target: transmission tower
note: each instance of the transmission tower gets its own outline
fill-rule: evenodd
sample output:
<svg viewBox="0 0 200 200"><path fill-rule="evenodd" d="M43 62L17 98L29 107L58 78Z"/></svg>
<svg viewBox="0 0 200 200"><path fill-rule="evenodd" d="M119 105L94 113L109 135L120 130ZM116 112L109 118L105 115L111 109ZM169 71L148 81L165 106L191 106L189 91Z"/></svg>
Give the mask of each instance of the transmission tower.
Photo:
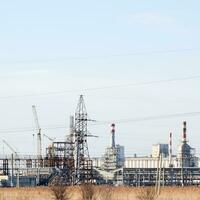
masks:
<svg viewBox="0 0 200 200"><path fill-rule="evenodd" d="M89 120L83 97L83 95L80 95L79 101L76 109L75 118L74 137L74 145L75 173L75 179L74 177L75 184L79 184L88 183L92 181L92 161L90 160L87 141L88 134L87 125Z"/></svg>

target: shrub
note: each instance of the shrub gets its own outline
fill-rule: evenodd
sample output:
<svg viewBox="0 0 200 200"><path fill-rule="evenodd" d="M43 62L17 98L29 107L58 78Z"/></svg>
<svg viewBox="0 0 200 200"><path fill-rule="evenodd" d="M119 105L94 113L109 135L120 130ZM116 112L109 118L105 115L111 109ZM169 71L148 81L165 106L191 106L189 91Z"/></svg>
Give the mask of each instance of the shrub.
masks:
<svg viewBox="0 0 200 200"><path fill-rule="evenodd" d="M94 185L93 185L89 183L90 184L84 184L80 186L81 192L81 200L94 200L95 198L95 189Z"/></svg>
<svg viewBox="0 0 200 200"><path fill-rule="evenodd" d="M140 200L153 200L157 199L157 195L154 188L148 188L140 190L137 194L137 199Z"/></svg>
<svg viewBox="0 0 200 200"><path fill-rule="evenodd" d="M111 200L113 195L113 191L112 187L108 186L104 187L99 188L99 196L101 200Z"/></svg>

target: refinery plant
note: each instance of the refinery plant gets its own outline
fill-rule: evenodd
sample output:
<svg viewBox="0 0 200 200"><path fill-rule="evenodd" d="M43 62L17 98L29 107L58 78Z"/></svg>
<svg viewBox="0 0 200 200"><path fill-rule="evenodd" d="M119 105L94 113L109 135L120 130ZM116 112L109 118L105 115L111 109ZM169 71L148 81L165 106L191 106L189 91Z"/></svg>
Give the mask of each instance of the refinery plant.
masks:
<svg viewBox="0 0 200 200"><path fill-rule="evenodd" d="M41 185L48 186L60 184L65 185L77 185L90 183L97 184L123 185L136 186L149 186L160 185L167 186L178 185L182 186L191 185L198 185L200 182L200 171L199 158L195 156L195 149L188 144L187 137L187 124L184 120L183 127L182 139L177 149L177 153L173 155L172 148L172 133L169 133L169 141L165 144L156 144L152 146L152 152L150 156L138 157L136 154L132 157L126 157L125 152L125 147L116 143L115 136L117 128L114 122L110 126L110 143L101 157L90 157L87 139L91 135L88 130L88 122L93 121L87 117L88 115L82 94L79 99L77 107L74 116L70 116L70 122L69 133L65 141L55 141L47 136L51 141L51 145L46 148L45 155L42 155L42 144L41 140L42 131L39 125L37 114L35 106L32 106L35 121L37 128L37 155L33 155L27 156L18 154L7 141L3 141L12 152L10 155L3 155L0 159L0 187L12 187L35 186Z"/></svg>

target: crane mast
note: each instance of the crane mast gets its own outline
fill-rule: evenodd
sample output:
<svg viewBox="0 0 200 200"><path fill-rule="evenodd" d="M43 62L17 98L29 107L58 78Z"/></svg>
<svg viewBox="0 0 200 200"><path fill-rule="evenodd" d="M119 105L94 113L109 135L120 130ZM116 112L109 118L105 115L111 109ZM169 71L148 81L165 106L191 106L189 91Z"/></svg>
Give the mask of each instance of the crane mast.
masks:
<svg viewBox="0 0 200 200"><path fill-rule="evenodd" d="M36 107L37 106L33 105L32 108L34 118L37 131L38 131L37 136L37 155L39 159L42 158L42 151L41 136L41 128L40 128L37 114Z"/></svg>

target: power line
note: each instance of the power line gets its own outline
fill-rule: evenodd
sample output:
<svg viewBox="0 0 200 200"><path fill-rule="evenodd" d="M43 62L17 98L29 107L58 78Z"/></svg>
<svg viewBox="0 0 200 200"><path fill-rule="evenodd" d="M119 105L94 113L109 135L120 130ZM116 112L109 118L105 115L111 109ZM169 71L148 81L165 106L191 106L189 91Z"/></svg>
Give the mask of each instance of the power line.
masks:
<svg viewBox="0 0 200 200"><path fill-rule="evenodd" d="M121 57L146 55L163 54L168 54L186 52L199 51L200 49L196 48L185 48L183 49L177 49L159 50L141 51L136 52L122 53L117 54L101 55L97 55L79 56L72 56L56 58L36 60L23 60L5 61L1 61L1 63L7 64L11 64L36 63L45 63L61 61L74 60L79 60L98 59L103 59L115 57Z"/></svg>
<svg viewBox="0 0 200 200"><path fill-rule="evenodd" d="M162 80L150 81L134 83L125 84L113 85L108 86L96 87L81 89L68 90L58 91L48 92L44 93L32 94L19 95L7 96L0 96L0 99L4 99L19 98L27 97L42 96L56 95L69 93L73 93L78 92L78 93L85 92L91 92L95 91L111 89L120 88L131 87L144 86L157 84L173 82L184 81L198 79L200 79L200 75L193 75L195 76L191 76L176 78L164 79Z"/></svg>
<svg viewBox="0 0 200 200"><path fill-rule="evenodd" d="M179 113L163 115L150 116L138 118L130 119L116 119L104 121L101 121L91 122L90 126L102 125L109 124L114 122L119 124L124 123L130 123L148 121L159 120L175 118L180 117L191 117L198 116L200 115L200 111L195 112ZM0 133L11 133L34 132L35 130L36 129L26 127L25 129L21 128L11 129L2 129L1 128ZM49 130L62 129L66 129L69 127L63 126L50 126L52 127L45 126L47 127L43 127L42 130Z"/></svg>
<svg viewBox="0 0 200 200"><path fill-rule="evenodd" d="M116 123L124 123L137 122L148 121L164 119L169 119L179 117L183 117L183 116L187 117L196 116L200 115L200 114L199 110L198 112L193 112L181 113L169 114L165 115L151 116L139 118L132 119L128 119L114 120L110 120L106 121L96 122L97 123L92 125L97 125L108 124L113 123L113 121Z"/></svg>

